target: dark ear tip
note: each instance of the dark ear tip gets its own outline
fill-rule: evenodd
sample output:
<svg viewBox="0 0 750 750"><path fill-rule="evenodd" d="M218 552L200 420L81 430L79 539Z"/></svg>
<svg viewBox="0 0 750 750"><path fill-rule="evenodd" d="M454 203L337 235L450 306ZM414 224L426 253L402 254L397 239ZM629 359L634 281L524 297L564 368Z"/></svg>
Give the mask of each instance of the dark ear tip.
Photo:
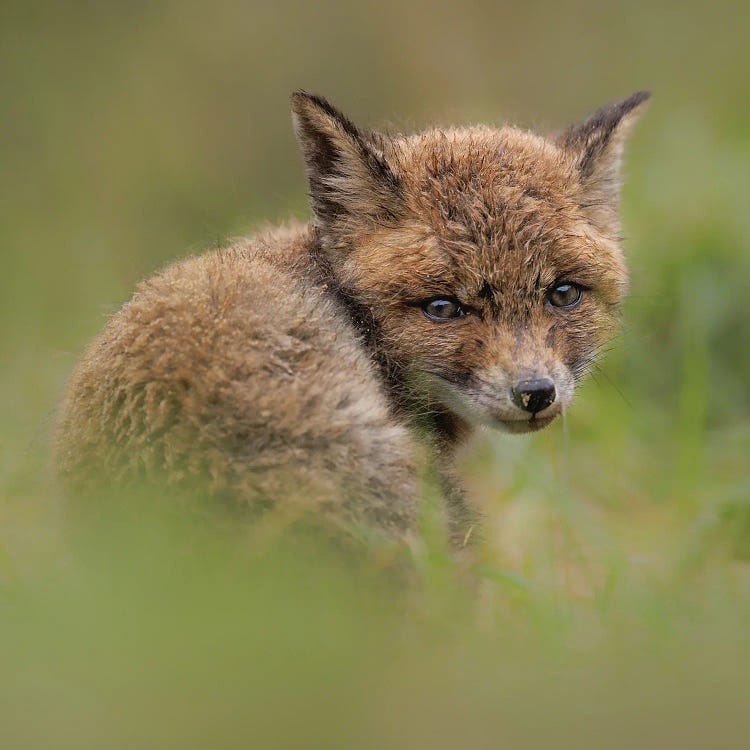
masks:
<svg viewBox="0 0 750 750"><path fill-rule="evenodd" d="M310 112L318 109L334 119L338 119L343 117L325 98L319 95L311 93L302 89L300 89L293 92L290 97L291 107L294 113L299 115L306 111Z"/></svg>
<svg viewBox="0 0 750 750"><path fill-rule="evenodd" d="M290 102L292 111L298 113L307 106L311 104L315 105L320 98L302 89L299 89L292 92L290 96Z"/></svg>
<svg viewBox="0 0 750 750"><path fill-rule="evenodd" d="M320 127L322 122L327 127L333 127L345 133L350 137L356 139L360 137L360 132L356 126L324 97L301 90L296 90L290 95L292 114L301 122L306 123L312 127Z"/></svg>
<svg viewBox="0 0 750 750"><path fill-rule="evenodd" d="M652 94L651 90L640 90L628 97L622 104L623 108L627 110L634 109L651 98Z"/></svg>

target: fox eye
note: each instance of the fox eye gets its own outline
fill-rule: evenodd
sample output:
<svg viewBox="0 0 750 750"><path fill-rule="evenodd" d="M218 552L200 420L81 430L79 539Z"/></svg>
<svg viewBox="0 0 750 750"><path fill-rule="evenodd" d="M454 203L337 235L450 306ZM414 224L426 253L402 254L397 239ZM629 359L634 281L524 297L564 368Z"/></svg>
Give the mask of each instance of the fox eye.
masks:
<svg viewBox="0 0 750 750"><path fill-rule="evenodd" d="M573 283L565 282L559 284L549 291L547 297L550 304L555 307L560 308L573 308L579 304L583 295L583 291L581 287Z"/></svg>
<svg viewBox="0 0 750 750"><path fill-rule="evenodd" d="M432 320L438 322L444 322L457 319L463 317L466 313L459 302L453 298L434 298L422 302L421 307L427 317Z"/></svg>

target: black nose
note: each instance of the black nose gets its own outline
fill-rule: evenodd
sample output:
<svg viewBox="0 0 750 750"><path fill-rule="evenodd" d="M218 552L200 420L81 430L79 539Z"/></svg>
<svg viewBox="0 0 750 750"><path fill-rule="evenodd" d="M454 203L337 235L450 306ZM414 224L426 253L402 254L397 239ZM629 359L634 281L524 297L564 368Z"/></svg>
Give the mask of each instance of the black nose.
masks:
<svg viewBox="0 0 750 750"><path fill-rule="evenodd" d="M533 414L543 410L554 402L556 397L556 392L554 383L548 378L532 379L520 381L512 390L513 399L514 403L522 409Z"/></svg>

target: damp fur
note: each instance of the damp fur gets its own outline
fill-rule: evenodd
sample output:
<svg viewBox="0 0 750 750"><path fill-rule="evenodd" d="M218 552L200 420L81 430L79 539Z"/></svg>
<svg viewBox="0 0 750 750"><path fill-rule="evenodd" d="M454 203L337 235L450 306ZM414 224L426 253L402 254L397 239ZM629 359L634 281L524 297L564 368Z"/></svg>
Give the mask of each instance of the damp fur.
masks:
<svg viewBox="0 0 750 750"><path fill-rule="evenodd" d="M648 98L643 92L609 105L560 134L546 137L512 127L433 128L412 136L361 130L323 98L297 91L292 97L293 119L310 187L311 221L272 229L173 264L142 283L85 351L68 382L55 433L55 463L62 483L69 492L95 494L103 488L147 481L173 489L188 488L256 515L272 511L320 518L340 529L371 528L395 540L412 536L418 521L420 481L433 470L442 489L448 533L459 546L472 536L479 514L465 498L453 463L456 450L480 425L524 431L568 407L574 390L616 328L628 278L617 219L623 142ZM529 421L508 396L515 381L542 374L555 382L559 395L548 414ZM421 301L442 295L460 300L467 313L459 320L436 324L423 313ZM564 279L585 289L582 304L566 312L549 308L548 290Z"/></svg>

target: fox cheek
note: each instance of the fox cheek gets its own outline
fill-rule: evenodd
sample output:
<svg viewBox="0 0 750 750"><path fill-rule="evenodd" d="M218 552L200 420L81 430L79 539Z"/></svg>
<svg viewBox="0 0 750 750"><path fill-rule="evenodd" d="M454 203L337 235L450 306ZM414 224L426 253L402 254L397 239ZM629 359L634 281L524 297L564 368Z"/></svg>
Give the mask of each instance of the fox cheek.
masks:
<svg viewBox="0 0 750 750"><path fill-rule="evenodd" d="M596 341L595 337L584 339L580 339L570 342L570 343L564 355L561 359L561 363L569 370L577 384L581 382L589 373L596 362L600 348Z"/></svg>

